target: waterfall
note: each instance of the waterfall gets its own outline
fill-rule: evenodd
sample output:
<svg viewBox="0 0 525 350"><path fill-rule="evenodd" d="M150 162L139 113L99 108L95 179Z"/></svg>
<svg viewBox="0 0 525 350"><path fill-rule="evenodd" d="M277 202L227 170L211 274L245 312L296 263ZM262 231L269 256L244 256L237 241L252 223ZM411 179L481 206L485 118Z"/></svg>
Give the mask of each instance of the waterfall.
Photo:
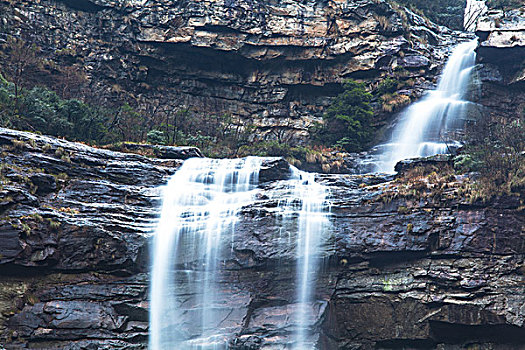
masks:
<svg viewBox="0 0 525 350"><path fill-rule="evenodd" d="M327 200L327 191L326 187L315 181L315 174L302 172L292 166L292 176L288 183L289 195L279 202L279 206L283 211L285 221L290 221L294 216L298 215L296 246L297 265L296 270L296 284L298 288L296 292L296 311L292 317L295 328L293 336L293 348L297 350L313 349L315 345L315 339L308 339L312 329L311 319L312 310L316 307L314 294L316 277L322 257L322 251L321 247L327 237L328 219L329 206ZM287 222L282 224L287 227Z"/></svg>
<svg viewBox="0 0 525 350"><path fill-rule="evenodd" d="M187 160L168 182L164 189L161 216L153 239L150 294L150 350L179 349L226 349L232 336L241 330L245 315L232 313L224 303L224 298L233 299L228 290L221 290L219 276L224 267L221 262L233 253L235 226L241 208L254 202L258 191L258 180L263 158L249 157L244 159L232 159L220 160L197 158ZM318 268L322 238L328 220L325 187L315 182L314 175L302 172L292 167L292 178L282 181L286 193L278 201L278 208L289 223L294 222L296 240L287 242L296 246L298 263L297 270L296 312L291 316L295 331L292 342L300 349L314 348L306 342L311 326L308 320L309 310L314 302L315 274ZM250 297L249 292L243 290L238 297L240 305Z"/></svg>
<svg viewBox="0 0 525 350"><path fill-rule="evenodd" d="M217 305L216 274L221 255L228 240L227 234L232 232L239 210L252 201L256 189L261 162L260 158L251 157L246 159L220 160L195 158L187 160L171 179L164 190L163 203L160 220L154 238L151 277L150 304L150 341L149 346L150 350L179 349L223 349L225 335L215 333L224 315L221 305ZM177 276L180 272L175 270L175 265L182 265L181 269L187 276ZM196 294L196 300L187 300Z"/></svg>
<svg viewBox="0 0 525 350"><path fill-rule="evenodd" d="M403 114L399 123L395 128L389 143L378 146L382 151L376 164L376 171L389 173L394 171L395 164L399 161L404 159L428 156L438 154L449 153L451 148L458 148L459 142L450 140L454 133L461 131L464 125L464 118L471 102L464 100L475 63L475 50L477 46L477 40L472 40L458 45L453 51L442 74L436 90L431 91L420 101L409 107Z"/></svg>

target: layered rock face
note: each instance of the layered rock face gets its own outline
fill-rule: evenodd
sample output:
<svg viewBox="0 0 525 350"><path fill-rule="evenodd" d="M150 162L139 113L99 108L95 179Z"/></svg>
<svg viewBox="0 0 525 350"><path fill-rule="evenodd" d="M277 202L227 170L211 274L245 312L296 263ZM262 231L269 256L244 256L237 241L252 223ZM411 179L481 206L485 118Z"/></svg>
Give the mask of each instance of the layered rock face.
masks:
<svg viewBox="0 0 525 350"><path fill-rule="evenodd" d="M47 55L61 65L76 63L84 67L99 93L131 101L147 114L189 109L196 113L221 115L231 114L237 124L257 126L257 137L278 139L298 144L307 138L309 125L320 119L331 98L341 90L340 83L347 78L366 78L372 80L394 70L406 70L416 83L404 94L419 93L422 87L428 87L438 72L451 42L450 33L446 28L437 26L409 11L383 0L327 1L272 1L231 0L211 1L106 1L102 0L60 1L43 0L0 3L0 9L4 14L2 32L22 37L40 46Z"/></svg>
<svg viewBox="0 0 525 350"><path fill-rule="evenodd" d="M478 50L478 61L480 65L478 71L481 84L481 96L478 102L487 108L487 112L495 118L504 118L509 121L525 117L525 24L524 15L525 7L521 8L504 13L500 11L492 11L487 13L479 22L476 29L476 34L479 38L480 44Z"/></svg>
<svg viewBox="0 0 525 350"><path fill-rule="evenodd" d="M107 151L32 134L1 129L0 142L2 150L0 197L0 262L1 266L0 298L2 338L1 342L6 348L17 349L33 344L41 348L133 348L134 343L143 343L147 337L147 306L143 304L146 297L147 276L139 273L146 271L148 252L146 242L154 226L160 200L158 187L183 161L151 159L141 156Z"/></svg>
<svg viewBox="0 0 525 350"><path fill-rule="evenodd" d="M422 168L415 180L407 175L395 181L388 177L344 175L324 175L317 178L329 188L332 207L330 215L331 229L323 247L325 262L318 274L315 302L310 305L308 317L319 349L426 348L459 349L473 347L499 349L519 349L525 336L523 297L525 246L523 213L518 200L501 198L489 205L471 204L461 199L461 186L468 178L448 176L442 182L433 180L435 169L449 167L445 158L440 164L411 164L399 170L408 173ZM1 129L2 167L0 246L0 317L1 342L6 349L34 348L45 349L142 349L146 347L148 326L148 241L156 222L160 204L160 187L182 162L175 159L158 159L97 149L41 136ZM235 233L233 255L225 260L219 280L219 293L226 315L216 328L233 330L229 340L231 349L285 348L291 341L293 316L296 311L295 243L282 244L282 217L276 208L282 184L279 180L289 176L288 166L283 161L268 160L261 176L260 192L253 204L244 208ZM177 157L184 158L189 150L183 148ZM287 229L294 235L294 220Z"/></svg>
<svg viewBox="0 0 525 350"><path fill-rule="evenodd" d="M492 11L483 16L478 22L476 30L476 34L480 39L480 45L478 52L482 62L497 65L500 72L502 81L508 84L525 83L525 66L523 54L525 50L525 6L521 9L513 10L504 13L501 11Z"/></svg>

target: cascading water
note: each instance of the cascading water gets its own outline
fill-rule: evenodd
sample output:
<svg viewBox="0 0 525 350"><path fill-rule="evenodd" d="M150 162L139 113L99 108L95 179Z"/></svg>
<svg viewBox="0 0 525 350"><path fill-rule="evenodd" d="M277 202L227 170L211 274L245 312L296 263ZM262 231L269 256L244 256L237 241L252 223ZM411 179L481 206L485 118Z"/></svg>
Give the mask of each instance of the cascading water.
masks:
<svg viewBox="0 0 525 350"><path fill-rule="evenodd" d="M428 156L438 154L449 153L450 148L459 146L457 141L445 141L454 133L462 130L467 109L471 103L464 99L475 63L477 40L473 40L459 45L454 49L451 56L446 64L436 90L429 92L421 101L410 106L403 115L400 122L394 129L390 143L378 146L382 151L376 164L376 172L392 173L396 164L400 160L411 158Z"/></svg>
<svg viewBox="0 0 525 350"><path fill-rule="evenodd" d="M181 349L226 349L228 341L242 323L243 315L230 323L231 311L224 307L218 277L226 254L233 253L235 223L238 219L237 215L243 207L253 202L257 193L258 177L263 158L250 157L245 159L217 160L198 158L187 160L168 183L164 190L162 212L153 242L150 296L150 350ZM279 201L279 208L288 222L296 221L296 242L287 242L297 246L298 265L297 270L297 311L292 315L294 327L293 343L295 349L309 349L314 347L307 340L311 325L307 320L313 301L314 280L320 257L320 245L328 221L325 188L314 180L314 175L302 172L292 167L292 177L284 182L285 199Z"/></svg>
<svg viewBox="0 0 525 350"><path fill-rule="evenodd" d="M291 220L293 216L298 214L296 245L297 262L296 283L298 287L296 299L296 311L293 316L293 321L295 328L293 336L293 348L298 350L315 349L315 340L308 339L312 327L311 320L312 309L316 307L314 295L316 274L319 268L322 257L322 243L326 240L329 221L328 217L329 207L327 200L327 191L326 187L315 181L315 174L302 172L292 166L292 178L288 181L289 195L279 202L279 206L283 211L285 221Z"/></svg>
<svg viewBox="0 0 525 350"><path fill-rule="evenodd" d="M215 330L223 313L220 306L216 304L216 272L224 246L229 241L225 234L234 229L238 211L253 200L261 162L260 158L251 157L246 159L226 160L200 159L196 158L187 160L165 187L161 217L154 237L150 300L150 339L149 346L150 350L179 349L223 349L225 335L216 334ZM175 266L197 262L201 266L187 266L186 275L178 278ZM197 295L197 300L187 300L184 295ZM183 289L182 293L174 293L178 289Z"/></svg>

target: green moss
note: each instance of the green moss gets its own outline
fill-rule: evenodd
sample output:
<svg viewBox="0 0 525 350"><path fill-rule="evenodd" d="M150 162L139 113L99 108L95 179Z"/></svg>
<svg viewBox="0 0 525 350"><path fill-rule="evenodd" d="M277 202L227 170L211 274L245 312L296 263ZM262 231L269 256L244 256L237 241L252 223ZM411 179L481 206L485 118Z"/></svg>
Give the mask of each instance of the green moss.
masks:
<svg viewBox="0 0 525 350"><path fill-rule="evenodd" d="M69 180L69 176L65 173L60 173L56 175L55 176L56 180L61 181L67 182Z"/></svg>
<svg viewBox="0 0 525 350"><path fill-rule="evenodd" d="M49 227L52 231L57 231L60 227L61 226L60 222L55 221L49 218L47 219Z"/></svg>
<svg viewBox="0 0 525 350"><path fill-rule="evenodd" d="M35 213L30 215L31 218L38 222L42 222L44 221L43 217L39 214L37 213Z"/></svg>
<svg viewBox="0 0 525 350"><path fill-rule="evenodd" d="M23 232L24 232L26 236L30 236L31 232L31 227L27 224L22 222L19 227L22 231Z"/></svg>
<svg viewBox="0 0 525 350"><path fill-rule="evenodd" d="M406 214L410 212L410 211L407 207L403 206L399 206L398 209L398 213L401 214Z"/></svg>
<svg viewBox="0 0 525 350"><path fill-rule="evenodd" d="M58 158L62 157L66 152L65 152L64 148L60 147L58 147L55 151L54 155Z"/></svg>
<svg viewBox="0 0 525 350"><path fill-rule="evenodd" d="M59 158L63 161L67 163L71 163L71 160L69 155L68 154L64 154Z"/></svg>
<svg viewBox="0 0 525 350"><path fill-rule="evenodd" d="M48 152L52 149L52 145L47 143L45 143L42 147L43 152L47 153Z"/></svg>

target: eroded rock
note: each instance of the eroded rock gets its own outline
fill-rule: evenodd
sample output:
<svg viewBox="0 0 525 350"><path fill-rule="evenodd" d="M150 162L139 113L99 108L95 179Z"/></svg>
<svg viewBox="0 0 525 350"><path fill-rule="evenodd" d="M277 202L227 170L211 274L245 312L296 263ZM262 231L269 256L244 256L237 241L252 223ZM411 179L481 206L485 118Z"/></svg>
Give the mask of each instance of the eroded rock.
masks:
<svg viewBox="0 0 525 350"><path fill-rule="evenodd" d="M98 83L107 95L124 99L131 97L142 113L149 114L163 110L169 113L188 109L202 115L231 115L235 125L252 125L258 127L255 136L261 139L276 139L276 135L284 135L289 143L303 143L309 136L308 128L320 119L331 100L341 89L338 85L348 78L364 78L376 81L396 67L409 70L408 74L415 79L415 85L409 89L417 96L437 75L451 44L456 40L448 29L436 25L407 9L394 6L383 0L338 1L334 2L286 0L282 1L266 0L262 1L240 0L166 2L162 0L148 1L46 1L24 1L0 5L6 22L4 32L21 36L40 47L61 65L79 63L94 83ZM53 40L43 33L53 33Z"/></svg>
<svg viewBox="0 0 525 350"><path fill-rule="evenodd" d="M451 176L443 177L450 182L439 195L430 180L410 179L410 173L424 174L446 166L448 159L410 161L402 174L395 178L383 175L318 175L317 179L329 188L331 206L329 235L322 246L324 263L317 275L315 301L306 306L311 332L307 341L321 349L354 348L408 348L460 347L473 343L495 348L519 348L525 329L525 312L523 305L525 242L522 232L525 225L519 202L511 198L498 198L490 203L468 203L456 191L467 178ZM160 204L159 185L163 185L181 162L173 159L158 159L97 149L47 137L1 129L0 138L10 176L4 192L28 194L13 197L3 209L0 230L0 336L6 349L34 348L49 349L63 348L146 349L148 334L148 240L155 226ZM284 190L282 180L290 176L290 166L280 158L264 159L260 178L261 184L255 202L243 209L233 237L229 236L223 267L217 274L218 287L214 299L223 318L207 328L224 333L231 349L262 348L285 348L294 342L294 317L298 309L296 290L296 258L293 217L283 232L283 219L277 208L277 202ZM197 257L188 256L175 276L178 282L173 291L186 312L178 324L187 336L199 336L199 297L191 283L201 283L204 271L194 270L194 278L188 279L187 266L198 266ZM54 176L56 190L39 192L30 179L27 183L23 174ZM70 154L70 163L61 159L60 152Z"/></svg>

